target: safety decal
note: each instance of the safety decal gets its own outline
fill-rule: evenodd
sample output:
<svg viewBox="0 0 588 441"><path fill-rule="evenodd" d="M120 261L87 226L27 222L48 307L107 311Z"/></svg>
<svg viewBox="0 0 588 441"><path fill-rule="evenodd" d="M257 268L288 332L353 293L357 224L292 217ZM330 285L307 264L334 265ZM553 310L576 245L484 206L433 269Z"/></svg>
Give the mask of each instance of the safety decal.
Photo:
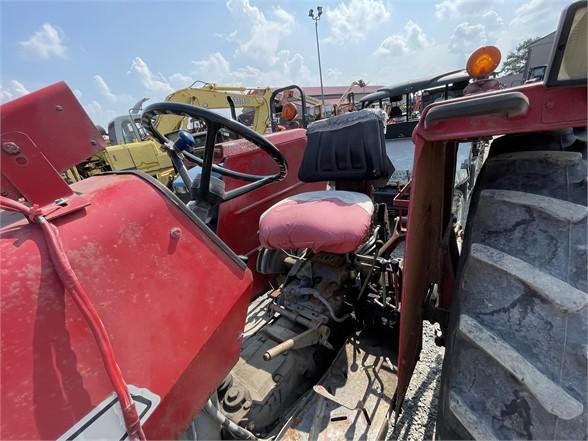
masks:
<svg viewBox="0 0 588 441"><path fill-rule="evenodd" d="M58 439L59 441L66 440L98 439L123 440L127 439L127 435L122 413L117 395L113 393L85 416L73 426L63 435ZM133 399L142 424L148 419L160 402L160 397L156 394L145 388L139 388L132 385L128 385L129 391Z"/></svg>

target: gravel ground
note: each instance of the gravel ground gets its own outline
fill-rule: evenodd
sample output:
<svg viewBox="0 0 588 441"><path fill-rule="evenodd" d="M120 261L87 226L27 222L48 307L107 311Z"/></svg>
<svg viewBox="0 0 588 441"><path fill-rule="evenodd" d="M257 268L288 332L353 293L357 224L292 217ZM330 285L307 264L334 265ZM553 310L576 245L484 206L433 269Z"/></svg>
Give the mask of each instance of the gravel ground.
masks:
<svg viewBox="0 0 588 441"><path fill-rule="evenodd" d="M444 348L436 346L434 342L435 332L435 326L424 321L423 347L412 378L403 406L403 411L396 426L387 434L387 440L429 440L434 438L435 422L437 414L437 402L439 393L440 377L444 352Z"/></svg>

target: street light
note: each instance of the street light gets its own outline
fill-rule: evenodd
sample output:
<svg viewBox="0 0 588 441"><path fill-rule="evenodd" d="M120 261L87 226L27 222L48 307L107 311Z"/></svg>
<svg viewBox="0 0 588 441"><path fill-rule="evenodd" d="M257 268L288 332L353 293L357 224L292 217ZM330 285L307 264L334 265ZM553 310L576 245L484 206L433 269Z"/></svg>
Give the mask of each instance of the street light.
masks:
<svg viewBox="0 0 588 441"><path fill-rule="evenodd" d="M319 40L318 35L318 22L322 14L323 10L322 6L316 6L317 13L315 16L313 9L310 9L308 14L311 19L315 22L315 29L317 49L318 58L319 72L321 91L322 108L324 113L325 108L324 93L323 84L321 63L320 54Z"/></svg>

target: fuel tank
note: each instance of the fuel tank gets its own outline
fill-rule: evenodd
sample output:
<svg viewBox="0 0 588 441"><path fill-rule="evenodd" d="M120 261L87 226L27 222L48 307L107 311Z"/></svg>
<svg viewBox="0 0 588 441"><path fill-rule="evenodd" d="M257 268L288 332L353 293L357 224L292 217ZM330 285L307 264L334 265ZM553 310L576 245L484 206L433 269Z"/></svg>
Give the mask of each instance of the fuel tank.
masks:
<svg viewBox="0 0 588 441"><path fill-rule="evenodd" d="M135 399L147 439L168 439L176 437L185 429L238 359L252 279L251 273L240 259L187 209L175 196L159 183L145 174L130 172L96 176L72 185L77 208L53 219L72 267L93 302L109 334L118 363ZM122 439L125 434L115 397L93 337L82 316L56 275L40 228L16 214L3 212L0 232L1 276L1 439L46 439L91 437L96 434L109 439Z"/></svg>

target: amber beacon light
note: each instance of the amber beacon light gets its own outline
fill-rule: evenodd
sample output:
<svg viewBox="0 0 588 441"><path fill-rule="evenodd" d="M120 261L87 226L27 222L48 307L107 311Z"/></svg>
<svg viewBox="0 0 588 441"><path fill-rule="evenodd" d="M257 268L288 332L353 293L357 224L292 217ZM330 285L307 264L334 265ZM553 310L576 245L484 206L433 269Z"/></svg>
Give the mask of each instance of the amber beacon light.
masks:
<svg viewBox="0 0 588 441"><path fill-rule="evenodd" d="M290 121L294 119L297 115L297 110L296 106L292 103L285 103L283 107L281 114L282 118L287 121Z"/></svg>
<svg viewBox="0 0 588 441"><path fill-rule="evenodd" d="M484 78L491 74L498 66L501 60L501 52L496 46L486 46L478 49L471 54L467 63L467 72L474 78Z"/></svg>

